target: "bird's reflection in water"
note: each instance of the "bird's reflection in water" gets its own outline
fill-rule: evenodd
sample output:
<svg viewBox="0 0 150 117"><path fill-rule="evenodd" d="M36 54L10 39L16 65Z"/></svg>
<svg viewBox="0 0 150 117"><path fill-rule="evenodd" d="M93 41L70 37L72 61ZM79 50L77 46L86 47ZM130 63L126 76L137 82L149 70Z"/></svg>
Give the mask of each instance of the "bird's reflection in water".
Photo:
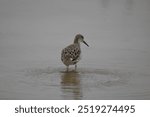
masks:
<svg viewBox="0 0 150 117"><path fill-rule="evenodd" d="M69 100L74 99L81 99L82 97L81 86L80 79L80 75L79 73L74 71L69 71L71 72L63 72L61 76L61 85L62 93L63 93L62 95L63 99L71 99Z"/></svg>

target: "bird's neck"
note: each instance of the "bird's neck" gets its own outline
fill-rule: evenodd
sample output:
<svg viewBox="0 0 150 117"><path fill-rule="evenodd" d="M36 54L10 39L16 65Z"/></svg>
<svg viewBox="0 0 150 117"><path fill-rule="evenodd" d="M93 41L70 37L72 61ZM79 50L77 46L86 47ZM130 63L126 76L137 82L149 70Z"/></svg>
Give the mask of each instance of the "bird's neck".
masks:
<svg viewBox="0 0 150 117"><path fill-rule="evenodd" d="M80 41L79 43L78 39L74 39L74 44L78 45L80 49Z"/></svg>
<svg viewBox="0 0 150 117"><path fill-rule="evenodd" d="M74 44L79 44L79 42L77 38L74 39Z"/></svg>

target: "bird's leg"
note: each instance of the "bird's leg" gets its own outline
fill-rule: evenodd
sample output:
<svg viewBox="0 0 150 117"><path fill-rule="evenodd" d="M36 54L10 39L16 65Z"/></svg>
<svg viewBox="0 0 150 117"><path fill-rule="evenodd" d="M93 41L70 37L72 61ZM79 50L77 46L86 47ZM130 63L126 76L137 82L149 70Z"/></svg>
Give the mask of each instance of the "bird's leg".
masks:
<svg viewBox="0 0 150 117"><path fill-rule="evenodd" d="M67 66L67 73L69 70L69 66Z"/></svg>
<svg viewBox="0 0 150 117"><path fill-rule="evenodd" d="M77 68L77 64L75 64L75 72Z"/></svg>

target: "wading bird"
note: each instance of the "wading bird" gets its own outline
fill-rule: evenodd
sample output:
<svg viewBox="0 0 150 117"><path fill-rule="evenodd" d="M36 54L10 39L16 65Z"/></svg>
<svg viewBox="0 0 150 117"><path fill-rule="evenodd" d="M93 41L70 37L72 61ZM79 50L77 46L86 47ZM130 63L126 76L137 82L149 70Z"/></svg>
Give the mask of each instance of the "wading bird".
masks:
<svg viewBox="0 0 150 117"><path fill-rule="evenodd" d="M62 50L61 55L61 59L63 63L67 66L67 72L69 69L69 65L75 65L75 71L77 67L77 65L78 61L79 63L81 53L80 42L81 42L88 46L89 48L89 45L84 41L84 37L80 34L78 34L75 36L74 43L68 46Z"/></svg>

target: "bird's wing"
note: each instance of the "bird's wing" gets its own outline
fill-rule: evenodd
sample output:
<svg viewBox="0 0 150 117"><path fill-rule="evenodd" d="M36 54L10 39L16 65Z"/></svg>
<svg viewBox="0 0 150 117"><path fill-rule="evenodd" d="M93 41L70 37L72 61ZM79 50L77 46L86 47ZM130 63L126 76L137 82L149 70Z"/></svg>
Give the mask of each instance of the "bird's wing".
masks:
<svg viewBox="0 0 150 117"><path fill-rule="evenodd" d="M63 50L64 56L66 59L69 59L73 62L77 62L79 60L81 51L80 50L80 49L73 44L67 47Z"/></svg>

